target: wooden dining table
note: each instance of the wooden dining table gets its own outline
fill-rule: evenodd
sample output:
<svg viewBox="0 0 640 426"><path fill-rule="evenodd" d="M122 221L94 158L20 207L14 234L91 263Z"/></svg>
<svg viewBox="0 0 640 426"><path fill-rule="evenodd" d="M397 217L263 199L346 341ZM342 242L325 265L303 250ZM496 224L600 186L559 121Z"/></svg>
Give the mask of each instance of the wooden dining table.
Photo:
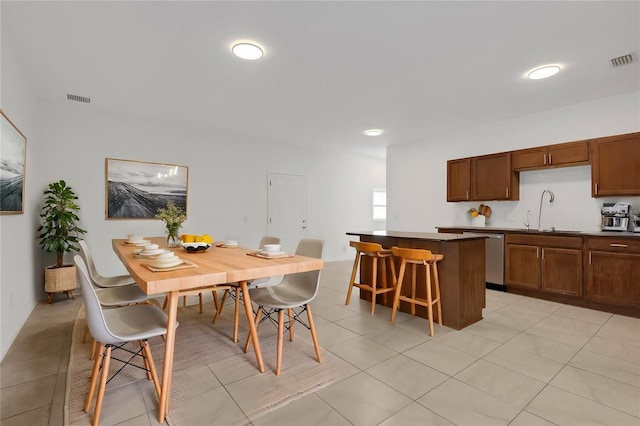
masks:
<svg viewBox="0 0 640 426"><path fill-rule="evenodd" d="M178 300L181 292L190 291L200 288L209 288L219 285L235 285L241 290L250 333L259 371L264 373L264 366L247 282L254 279L323 269L324 262L320 259L296 255L268 259L252 256L253 251L245 248L227 248L214 245L204 252L190 253L179 247L170 249L187 263L195 265L184 269L154 272L146 266L148 260L134 257L134 250L141 248L127 243L127 239L112 239L113 250L141 289L148 295L165 293L168 300L168 319L159 407L158 422L163 423L168 411L171 383L176 332ZM162 237L146 237L152 242L166 249L166 240Z"/></svg>

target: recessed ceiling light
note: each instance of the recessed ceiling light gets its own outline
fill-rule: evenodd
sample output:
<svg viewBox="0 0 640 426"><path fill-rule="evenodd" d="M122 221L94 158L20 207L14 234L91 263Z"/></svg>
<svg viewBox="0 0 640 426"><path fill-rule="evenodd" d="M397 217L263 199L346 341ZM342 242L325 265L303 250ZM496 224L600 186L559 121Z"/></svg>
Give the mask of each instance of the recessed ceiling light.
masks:
<svg viewBox="0 0 640 426"><path fill-rule="evenodd" d="M364 134L368 136L378 136L382 134L383 132L382 130L378 129L370 129L365 131L364 130Z"/></svg>
<svg viewBox="0 0 640 426"><path fill-rule="evenodd" d="M248 60L255 60L261 58L263 55L263 50L257 45L252 43L244 42L233 44L232 51L237 57Z"/></svg>
<svg viewBox="0 0 640 426"><path fill-rule="evenodd" d="M546 65L535 69L529 72L527 75L528 78L534 80L547 78L552 76L556 74L561 70L560 66L556 65Z"/></svg>

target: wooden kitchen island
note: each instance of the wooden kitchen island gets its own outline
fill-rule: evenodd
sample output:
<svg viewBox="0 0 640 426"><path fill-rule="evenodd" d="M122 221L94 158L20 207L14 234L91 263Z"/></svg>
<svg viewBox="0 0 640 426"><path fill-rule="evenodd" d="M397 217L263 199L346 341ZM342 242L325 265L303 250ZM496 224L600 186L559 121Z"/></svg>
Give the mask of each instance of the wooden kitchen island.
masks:
<svg viewBox="0 0 640 426"><path fill-rule="evenodd" d="M482 310L485 306L485 236L469 234L427 233L391 231L365 231L361 232L346 232L347 235L358 236L360 241L380 243L384 248L399 247L427 249L445 256L438 264L438 269L442 303L443 325L456 329L461 329L482 319ZM365 256L361 270L361 282L366 282L371 260ZM393 303L393 296L386 294L377 296L377 303L390 307ZM424 283L424 274L418 274L418 296L425 298ZM416 315L427 318L427 308L416 306ZM360 291L361 299L371 300L371 292ZM409 304L401 301L400 310L404 312L410 312ZM410 282L409 269L407 269L404 279ZM403 286L403 293L407 293L407 286ZM399 268L399 262L396 260L396 272ZM386 282L392 283L390 274ZM383 284L378 280L378 286Z"/></svg>

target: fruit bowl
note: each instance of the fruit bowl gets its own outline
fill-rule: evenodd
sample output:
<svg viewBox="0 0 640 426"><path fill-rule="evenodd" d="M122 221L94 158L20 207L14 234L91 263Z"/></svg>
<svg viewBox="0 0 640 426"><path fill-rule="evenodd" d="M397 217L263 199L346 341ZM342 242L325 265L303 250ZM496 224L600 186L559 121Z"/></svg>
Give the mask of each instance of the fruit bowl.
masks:
<svg viewBox="0 0 640 426"><path fill-rule="evenodd" d="M198 253L203 252L210 248L211 244L203 242L188 242L190 243L181 242L180 244L185 250L186 251L190 253Z"/></svg>

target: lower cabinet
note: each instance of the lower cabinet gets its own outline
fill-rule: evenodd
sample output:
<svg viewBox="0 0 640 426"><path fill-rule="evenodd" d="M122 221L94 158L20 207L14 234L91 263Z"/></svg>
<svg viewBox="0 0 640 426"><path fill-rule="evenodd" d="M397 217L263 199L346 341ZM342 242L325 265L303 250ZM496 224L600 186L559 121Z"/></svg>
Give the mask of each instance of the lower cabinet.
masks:
<svg viewBox="0 0 640 426"><path fill-rule="evenodd" d="M587 276L585 296L591 300L632 307L640 308L640 241L634 241L630 239L600 238L589 238L587 242Z"/></svg>
<svg viewBox="0 0 640 426"><path fill-rule="evenodd" d="M505 236L505 285L510 286L576 296L581 295L582 285L582 238L555 236L548 236L515 234Z"/></svg>

